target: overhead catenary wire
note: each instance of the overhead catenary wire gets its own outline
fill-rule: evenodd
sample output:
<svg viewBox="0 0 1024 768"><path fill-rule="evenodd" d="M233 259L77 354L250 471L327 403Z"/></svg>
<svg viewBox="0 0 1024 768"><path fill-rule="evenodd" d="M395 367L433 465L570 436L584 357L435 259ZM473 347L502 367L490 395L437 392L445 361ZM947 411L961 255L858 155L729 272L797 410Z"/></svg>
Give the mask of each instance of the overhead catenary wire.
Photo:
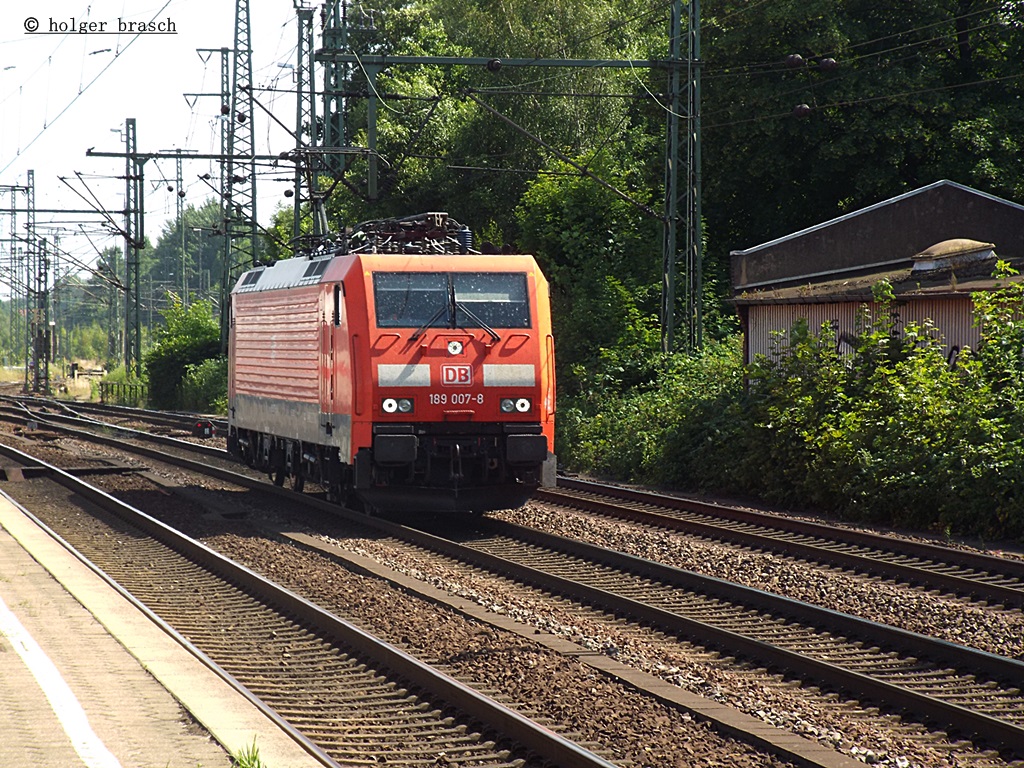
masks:
<svg viewBox="0 0 1024 768"><path fill-rule="evenodd" d="M834 57L841 56L846 50L854 51L876 43L910 35L942 25L953 24L960 20L971 17L992 9L984 9L951 17L919 27L913 27L882 37L866 41L851 42L842 50L832 49L815 52L815 58ZM755 63L717 71L711 63L706 64L704 79L712 81L726 77L739 77L760 74L774 74L790 69L780 51L780 56L770 61ZM855 56L843 56L843 65L845 69L861 59L875 58L909 48L914 48L949 39L957 34L957 31L920 40L912 41L880 50L874 50ZM968 34L1003 25L998 21L967 28L961 31Z"/></svg>
<svg viewBox="0 0 1024 768"><path fill-rule="evenodd" d="M106 73L117 59L141 36L141 32L135 34L124 47L119 49L103 69L88 82L71 100L68 104L64 106L58 114L41 129L17 155L0 168L0 174L6 170L45 133L45 131L64 115L78 100L85 93ZM174 0L166 0L161 8L151 17L150 21L154 21Z"/></svg>
<svg viewBox="0 0 1024 768"><path fill-rule="evenodd" d="M703 111L705 131L742 124L775 120L792 116L792 106L781 112L772 112L747 118L714 122L708 119L719 115L734 114L740 109L751 109L771 103L791 95L835 87L857 76L871 73L855 66L859 61L877 59L893 53L909 52L901 58L889 58L885 60L887 68L895 68L904 62L917 60L923 47L953 39L958 33L971 34L998 26L1001 22L986 22L957 31L907 43L882 50L868 52L857 57L841 59L840 70L813 82L800 82L785 90L775 90L758 98L735 102L712 111ZM913 94L934 93L1005 82L1016 79L1015 74L1003 77L978 79L967 83L950 83L884 95L871 96L860 99L844 99L819 102L813 108L819 111L836 106L847 107L888 100L896 100ZM976 16L991 9L983 9L897 32L873 40L849 44L850 49L860 48L866 45L893 39ZM712 74L705 78L712 82L727 76L754 76L758 74L775 74L794 69L781 60L770 63L771 69L762 69L757 72L744 72ZM804 64L798 71L809 75L808 64Z"/></svg>
<svg viewBox="0 0 1024 768"><path fill-rule="evenodd" d="M833 108L843 108L878 102L897 100L908 96L992 85L1018 80L1024 81L1024 73L997 78L987 79L964 83L940 86L877 96L868 97L844 101L828 102L818 105L817 110L822 111ZM746 123L792 116L792 110L782 113L710 125L706 125L705 129L721 128Z"/></svg>

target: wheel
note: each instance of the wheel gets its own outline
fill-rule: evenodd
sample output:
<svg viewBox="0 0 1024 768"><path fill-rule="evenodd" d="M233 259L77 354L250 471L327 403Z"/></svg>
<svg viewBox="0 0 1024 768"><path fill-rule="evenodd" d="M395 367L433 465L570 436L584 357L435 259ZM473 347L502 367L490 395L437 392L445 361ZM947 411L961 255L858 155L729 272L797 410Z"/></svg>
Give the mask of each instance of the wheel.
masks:
<svg viewBox="0 0 1024 768"><path fill-rule="evenodd" d="M292 477L291 487L294 492L301 493L303 490L305 482L305 478L302 473L297 471Z"/></svg>
<svg viewBox="0 0 1024 768"><path fill-rule="evenodd" d="M282 466L280 466L271 470L271 477L275 486L283 486L286 476L286 469Z"/></svg>

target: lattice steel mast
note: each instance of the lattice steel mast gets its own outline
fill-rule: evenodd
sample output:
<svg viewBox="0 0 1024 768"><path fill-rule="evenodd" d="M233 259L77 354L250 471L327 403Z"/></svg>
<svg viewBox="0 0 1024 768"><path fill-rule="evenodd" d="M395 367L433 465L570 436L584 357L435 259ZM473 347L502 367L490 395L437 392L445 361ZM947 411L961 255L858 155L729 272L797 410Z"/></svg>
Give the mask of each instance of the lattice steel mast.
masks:
<svg viewBox="0 0 1024 768"><path fill-rule="evenodd" d="M221 151L225 158L225 186L222 192L225 209L225 248L220 309L222 346L226 347L228 323L228 303L235 274L244 267L258 264L260 260L256 200L256 171L251 32L250 0L236 0L236 6L230 97L228 106L227 146ZM248 239L249 258L239 258L237 244L241 238Z"/></svg>
<svg viewBox="0 0 1024 768"><path fill-rule="evenodd" d="M144 246L144 218L143 167L145 160L139 158L137 150L136 118L127 118L125 125L126 162L125 233L125 267L126 271L125 290L125 324L124 357L126 371L141 379L141 327L139 294L140 288L140 254Z"/></svg>
<svg viewBox="0 0 1024 768"><path fill-rule="evenodd" d="M700 13L699 0L690 0L687 7L686 57L683 58L682 0L676 0L671 8L670 27L670 60L673 64L669 73L670 105L667 122L663 257L662 323L662 347L667 353L675 349L676 281L677 262L682 261L684 268L684 291L682 311L687 333L685 348L696 349L702 345L702 263L703 247L701 199L700 52ZM682 194L679 189L680 130L685 130L685 164ZM680 259L679 236L679 201L685 199L684 242ZM684 63L686 75L685 92L682 80Z"/></svg>

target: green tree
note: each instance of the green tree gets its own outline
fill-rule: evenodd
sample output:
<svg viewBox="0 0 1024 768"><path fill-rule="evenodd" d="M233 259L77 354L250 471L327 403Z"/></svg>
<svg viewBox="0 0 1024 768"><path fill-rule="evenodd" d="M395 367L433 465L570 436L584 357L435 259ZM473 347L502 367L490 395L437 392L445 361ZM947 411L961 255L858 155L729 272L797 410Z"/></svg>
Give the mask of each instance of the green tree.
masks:
<svg viewBox="0 0 1024 768"><path fill-rule="evenodd" d="M60 351L64 359L96 361L112 369L120 357L123 336L124 296L124 262L122 249L116 245L103 250L88 271L64 276L53 286L53 318L58 336L64 343Z"/></svg>
<svg viewBox="0 0 1024 768"><path fill-rule="evenodd" d="M223 278L223 218L219 203L212 198L197 207L190 205L185 208L181 221L176 218L166 221L156 244L151 250L146 279L151 280L161 298L168 292L184 298L184 292L187 287L189 304L194 298L214 303L219 302L220 288Z"/></svg>
<svg viewBox="0 0 1024 768"><path fill-rule="evenodd" d="M580 394L589 371L589 382L617 380L618 388L650 380L648 363L656 354L659 338L651 326L651 318L657 318L660 295L656 289L659 262L649 245L657 239L658 223L634 206L584 177L554 174L540 177L531 183L517 210L522 246L536 255L552 289L553 322L559 351L559 374L563 391ZM573 385L573 369L580 374ZM621 354L609 351L621 347ZM620 365L608 366L613 359Z"/></svg>
<svg viewBox="0 0 1024 768"><path fill-rule="evenodd" d="M170 408L181 407L181 396L180 385L190 366L200 364L209 359L218 357L220 348L220 333L219 322L213 315L211 305L204 301L198 301L185 308L180 299L175 299L169 308L162 313L166 325L155 330L155 344L144 355L144 363L149 385L151 406L159 408Z"/></svg>
<svg viewBox="0 0 1024 768"><path fill-rule="evenodd" d="M884 5L863 0L813 0L803 3L750 4L729 0L706 7L703 125L705 167L716 171L705 175L705 210L712 235L709 257L714 264L726 265L727 251L770 240L945 177L1003 196L1018 197L1024 192L1021 154L1024 81L1018 76L1024 31L1014 18L1016 5L990 0L918 0Z"/></svg>

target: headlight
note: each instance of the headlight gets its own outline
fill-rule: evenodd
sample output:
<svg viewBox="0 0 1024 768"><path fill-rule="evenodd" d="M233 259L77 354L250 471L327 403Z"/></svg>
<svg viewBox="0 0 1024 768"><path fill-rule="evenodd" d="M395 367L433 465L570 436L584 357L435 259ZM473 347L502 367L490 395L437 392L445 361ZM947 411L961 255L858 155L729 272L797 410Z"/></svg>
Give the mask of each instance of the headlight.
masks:
<svg viewBox="0 0 1024 768"><path fill-rule="evenodd" d="M531 410L532 405L530 400L527 398L520 398L516 400L515 405L516 410L521 413L525 413Z"/></svg>
<svg viewBox="0 0 1024 768"><path fill-rule="evenodd" d="M385 397L381 402L381 408L385 414L392 414L396 413L403 414L409 414L413 413L413 397Z"/></svg>
<svg viewBox="0 0 1024 768"><path fill-rule="evenodd" d="M414 407L414 402L412 398L385 398L381 404L382 409L385 413L392 414L397 412L403 414L413 413Z"/></svg>
<svg viewBox="0 0 1024 768"><path fill-rule="evenodd" d="M504 413L512 413L515 409L515 401L509 398L501 399L500 406L500 410Z"/></svg>

